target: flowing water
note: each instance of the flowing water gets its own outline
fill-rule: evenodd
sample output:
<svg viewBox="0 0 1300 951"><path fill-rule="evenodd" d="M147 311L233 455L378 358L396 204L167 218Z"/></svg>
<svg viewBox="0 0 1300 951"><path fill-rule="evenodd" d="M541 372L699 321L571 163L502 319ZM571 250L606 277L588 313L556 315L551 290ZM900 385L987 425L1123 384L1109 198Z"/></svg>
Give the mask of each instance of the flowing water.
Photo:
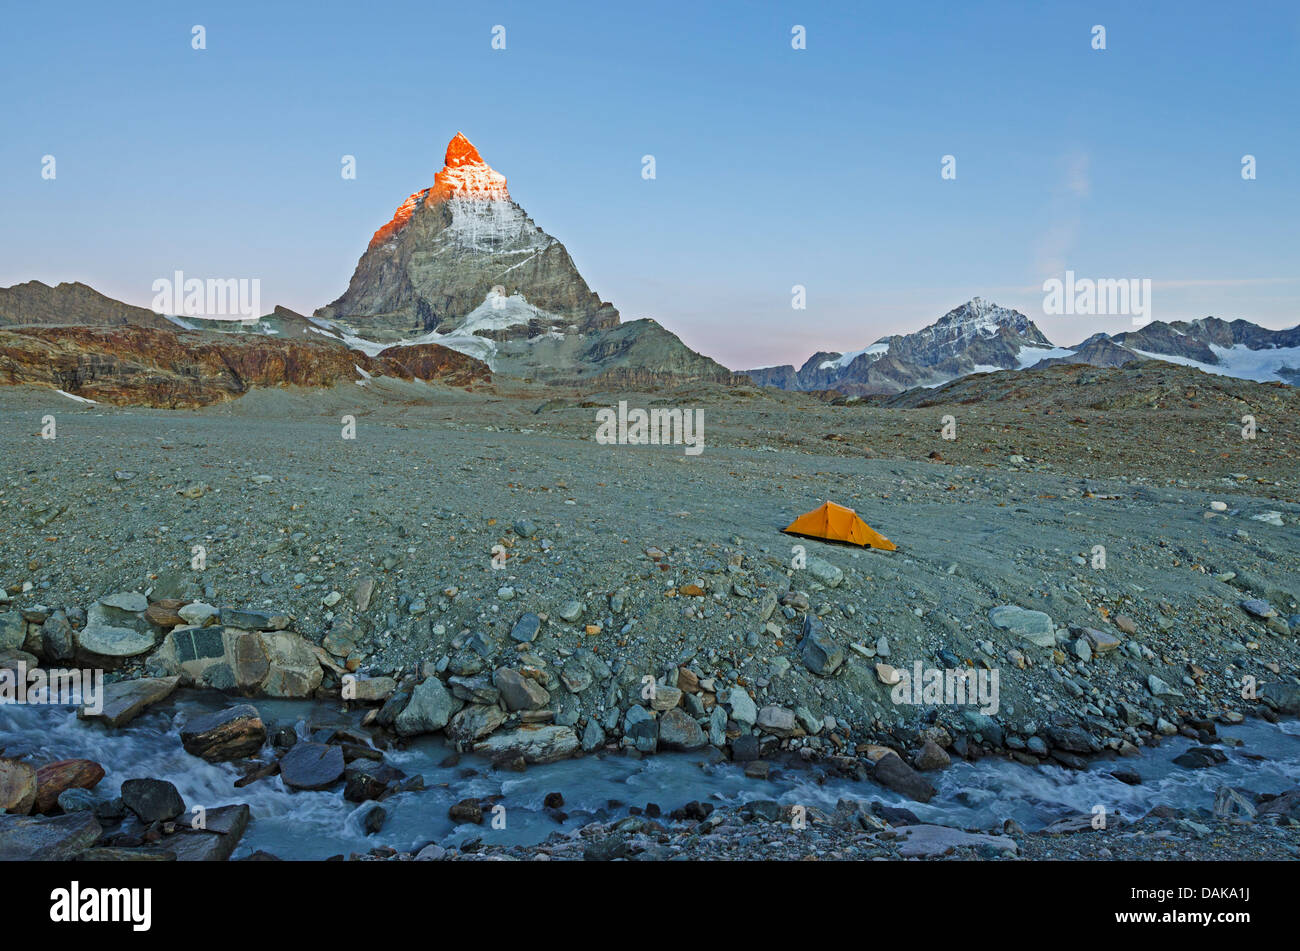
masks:
<svg viewBox="0 0 1300 951"><path fill-rule="evenodd" d="M922 820L966 828L997 829L1009 817L1031 832L1059 818L1091 812L1096 804L1132 820L1160 803L1183 808L1210 807L1216 788L1225 785L1272 794L1300 785L1300 722L1267 723L1260 720L1218 730L1222 737L1242 740L1240 747L1223 747L1229 762L1209 769L1189 770L1170 761L1194 743L1177 736L1132 758L1096 761L1084 772L1055 766L1031 767L996 758L957 763L941 773L928 775L940 792L929 804L914 803L873 783L828 776L809 768L781 768L769 781L746 778L742 768L704 753L667 753L640 759L610 753L530 767L526 772L494 771L486 760L463 755L456 765L440 766L453 752L439 737L420 737L405 749L385 751L386 760L410 775L422 774L427 789L399 794L382 802L389 816L381 832L367 837L358 820L371 806L347 803L339 791L291 792L276 775L237 790L232 784L242 773L233 764L210 764L183 751L178 728L193 716L228 705L228 699L209 693L181 692L117 731L78 720L72 707L31 705L0 705L0 745L9 756L30 754L34 763L66 758L91 758L107 770L96 792L115 796L124 780L139 777L165 778L176 785L189 807L248 803L253 818L235 857L260 849L289 859L315 859L388 845L406 850L433 841L449 847L473 838L505 844L535 844L557 829L575 829L591 821L626 816L628 807L657 803L666 813L694 799L729 805L762 798L830 809L842 797L907 808ZM265 722L296 723L299 734L306 737L309 724L356 725L360 716L308 701L256 701ZM452 823L448 807L466 797L497 797L506 808L504 829ZM547 793L562 792L567 820L559 822L542 807ZM1118 766L1137 772L1144 782L1131 787L1108 775Z"/></svg>

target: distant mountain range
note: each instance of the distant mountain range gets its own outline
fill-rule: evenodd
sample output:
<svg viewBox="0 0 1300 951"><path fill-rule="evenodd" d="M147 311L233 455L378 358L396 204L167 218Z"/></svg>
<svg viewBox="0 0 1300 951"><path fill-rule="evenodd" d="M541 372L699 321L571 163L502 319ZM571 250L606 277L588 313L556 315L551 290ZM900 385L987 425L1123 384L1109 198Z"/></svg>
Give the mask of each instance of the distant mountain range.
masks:
<svg viewBox="0 0 1300 951"><path fill-rule="evenodd" d="M283 384L325 385L386 372L468 386L495 376L546 384L646 386L751 380L761 386L862 396L936 387L972 374L1074 363L1114 368L1156 358L1250 381L1300 383L1300 327L1275 332L1242 320L1227 322L1211 317L1185 322L1153 322L1136 330L1093 336L1073 347L1055 346L1025 314L976 297L914 333L884 337L858 351L815 353L802 364L758 368L736 373L691 348L650 318L626 322L588 286L562 243L539 228L509 194L505 176L490 167L466 137L458 133L449 144L433 185L410 195L372 236L343 295L308 317L280 307L258 319L224 320L166 315L113 300L78 282L51 286L35 281L0 289L0 383L44 382L72 393L96 383L103 397L129 403L137 389L155 404L197 405L238 395L251 386ZM94 328L98 333L63 333L57 327Z"/></svg>
<svg viewBox="0 0 1300 951"><path fill-rule="evenodd" d="M1138 329L1114 334L1098 333L1072 348L1053 345L1030 318L1021 313L976 297L914 334L887 336L858 351L814 353L800 368L788 365L743 370L756 384L790 390L835 390L848 395L892 394L917 387L934 387L970 374L1076 362L1109 368L1152 359L1192 366L1211 373L1264 382L1300 383L1300 327L1275 332L1243 320L1228 322L1212 317L1168 323L1154 321Z"/></svg>

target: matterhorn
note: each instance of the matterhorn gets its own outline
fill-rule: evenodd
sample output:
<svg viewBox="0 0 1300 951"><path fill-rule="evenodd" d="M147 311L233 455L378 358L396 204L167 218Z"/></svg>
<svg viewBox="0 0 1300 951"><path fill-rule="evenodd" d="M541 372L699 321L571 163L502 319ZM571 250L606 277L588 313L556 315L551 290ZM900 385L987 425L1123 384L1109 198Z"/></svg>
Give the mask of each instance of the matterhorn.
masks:
<svg viewBox="0 0 1300 951"><path fill-rule="evenodd" d="M430 331L446 334L464 329L467 317L483 307L488 329L498 336L524 336L573 326L584 332L617 326L620 317L612 305L602 302L582 278L562 243L539 228L509 195L505 176L490 167L465 135L457 133L447 147L444 167L434 177L433 185L412 194L374 235L356 268L345 294L316 313L319 317L348 323L376 339L399 338Z"/></svg>
<svg viewBox="0 0 1300 951"><path fill-rule="evenodd" d="M618 311L589 288L563 244L537 226L509 193L505 176L491 167L463 134L457 133L447 147L443 168L434 175L433 185L411 194L372 237L343 296L315 313L318 323L349 332L350 345L374 349L397 343L437 343L483 360L496 373L550 383L575 383L601 376L610 382L639 383L694 380L733 381L730 371L689 349L674 335L649 318L621 323Z"/></svg>

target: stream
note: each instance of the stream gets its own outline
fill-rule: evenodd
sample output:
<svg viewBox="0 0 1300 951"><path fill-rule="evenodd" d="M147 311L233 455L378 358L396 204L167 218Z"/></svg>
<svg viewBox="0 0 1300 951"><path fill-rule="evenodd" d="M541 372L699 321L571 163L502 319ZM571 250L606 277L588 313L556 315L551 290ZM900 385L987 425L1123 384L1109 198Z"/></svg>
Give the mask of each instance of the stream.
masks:
<svg viewBox="0 0 1300 951"><path fill-rule="evenodd" d="M319 859L388 845L405 851L434 841L448 848L474 838L505 844L537 844L557 829L574 830L590 822L626 816L629 807L657 803L666 813L692 800L732 805L762 798L832 810L841 797L909 809L922 821L971 829L998 830L1009 817L1031 832L1064 817L1090 812L1096 803L1133 820L1160 803L1182 808L1211 807L1217 787L1228 785L1256 792L1278 793L1300 785L1300 720L1269 724L1255 719L1235 727L1219 726L1219 737L1240 740L1240 747L1221 746L1229 761L1208 769L1185 769L1170 762L1195 742L1176 736L1131 758L1094 760L1084 772L1057 766L1031 767L992 756L974 763L957 761L947 770L926 775L940 792L929 804L915 803L872 783L826 775L812 767L774 769L770 780L747 779L741 766L720 760L716 751L665 753L638 759L613 752L531 767L526 772L495 771L486 759L464 754L454 766L440 765L455 751L438 736L418 737L404 749L385 750L385 760L410 775L422 774L426 789L393 795L382 803L389 816L381 832L367 837L358 821L370 806L344 801L341 791L292 791L275 775L237 790L232 783L243 773L234 763L211 764L182 750L178 727L196 715L230 705L230 699L214 693L181 691L117 731L77 719L72 706L0 705L0 744L6 756L29 756L35 765L64 758L87 758L102 764L107 773L94 792L103 797L117 794L123 780L139 777L163 778L175 784L189 807L248 803L253 817L234 858L260 849L286 859ZM266 723L296 723L299 736L307 737L308 724L358 727L360 712L341 714L336 706L308 701L253 700ZM456 825L448 816L448 807L464 798L496 796L506 808L506 829L482 825ZM542 806L545 796L562 792L567 820L558 823ZM1119 766L1138 773L1144 781L1132 787L1108 775Z"/></svg>

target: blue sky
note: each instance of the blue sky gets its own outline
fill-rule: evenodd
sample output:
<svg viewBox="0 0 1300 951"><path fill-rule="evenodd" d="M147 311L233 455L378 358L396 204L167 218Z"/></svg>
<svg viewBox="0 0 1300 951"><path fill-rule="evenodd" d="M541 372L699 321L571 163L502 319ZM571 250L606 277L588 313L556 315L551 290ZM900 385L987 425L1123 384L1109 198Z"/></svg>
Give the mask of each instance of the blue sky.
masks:
<svg viewBox="0 0 1300 951"><path fill-rule="evenodd" d="M854 350L887 333L913 331L976 294L1026 312L1054 342L1071 345L1096 330L1129 330L1129 319L1044 316L1042 282L1071 268L1079 277L1152 279L1154 318L1243 317L1274 328L1300 323L1300 6L1292 2L956 3L314 3L172 3L9 5L0 37L0 92L7 116L0 144L0 282L81 280L114 297L148 307L152 282L180 268L190 277L260 278L262 302L309 312L341 294L369 238L408 194L431 184L451 135L463 130L538 224L565 243L590 285L629 319L650 316L732 368L803 360L816 349ZM342 155L356 155L357 180L340 177ZM807 309L791 309L792 285L807 287ZM207 50L191 49L192 25L206 27ZM792 25L806 27L807 50L791 49ZM1244 154L1256 156L1258 179L1242 181ZM956 156L956 180L940 179L943 155ZM1091 49L1093 25L1105 25L1107 50ZM656 156L656 180L641 178L642 155ZM506 50L492 50L492 27L506 27ZM41 179L42 156L56 158L56 179Z"/></svg>

